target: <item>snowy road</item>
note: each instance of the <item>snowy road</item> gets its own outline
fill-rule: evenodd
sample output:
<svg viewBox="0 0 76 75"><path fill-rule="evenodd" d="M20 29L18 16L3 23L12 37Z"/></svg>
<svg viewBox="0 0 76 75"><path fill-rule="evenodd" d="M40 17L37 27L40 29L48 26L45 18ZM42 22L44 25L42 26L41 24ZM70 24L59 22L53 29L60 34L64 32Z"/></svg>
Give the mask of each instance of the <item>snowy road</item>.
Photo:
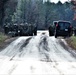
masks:
<svg viewBox="0 0 76 75"><path fill-rule="evenodd" d="M75 59L76 55L75 52L69 48L67 44L64 39L57 39L53 37L49 37L47 31L42 32L42 30L40 33L39 31L37 36L29 37L21 37L12 42L8 47L0 52L0 75L76 75L76 57Z"/></svg>

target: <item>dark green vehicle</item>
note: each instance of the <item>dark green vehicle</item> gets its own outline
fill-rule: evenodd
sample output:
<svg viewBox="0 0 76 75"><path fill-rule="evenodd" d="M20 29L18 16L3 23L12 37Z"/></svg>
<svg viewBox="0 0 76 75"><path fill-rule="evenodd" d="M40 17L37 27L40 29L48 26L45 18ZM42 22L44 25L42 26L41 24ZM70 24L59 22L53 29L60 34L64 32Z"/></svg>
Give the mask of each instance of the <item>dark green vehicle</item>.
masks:
<svg viewBox="0 0 76 75"><path fill-rule="evenodd" d="M34 26L31 24L27 24L23 25L25 24L20 24L19 26L20 36L30 36L37 35L37 30L36 26Z"/></svg>
<svg viewBox="0 0 76 75"><path fill-rule="evenodd" d="M73 28L70 22L68 21L54 21L54 23L53 23L55 27L55 29L54 34L56 39L58 36L65 36L63 37L69 36L69 38L72 34L72 30Z"/></svg>
<svg viewBox="0 0 76 75"><path fill-rule="evenodd" d="M4 26L4 30L5 34L7 34L13 37L16 36L30 36L37 35L37 27L31 24L25 23L27 24L22 23L20 24L7 25Z"/></svg>

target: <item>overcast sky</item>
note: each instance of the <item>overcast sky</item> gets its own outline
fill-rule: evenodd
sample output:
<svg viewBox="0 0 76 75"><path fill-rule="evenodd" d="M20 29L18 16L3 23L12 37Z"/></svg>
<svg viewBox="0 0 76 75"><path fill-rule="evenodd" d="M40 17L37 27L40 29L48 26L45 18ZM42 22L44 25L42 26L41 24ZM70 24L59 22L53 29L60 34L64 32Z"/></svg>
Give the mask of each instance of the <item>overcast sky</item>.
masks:
<svg viewBox="0 0 76 75"><path fill-rule="evenodd" d="M59 0L49 0L52 2L53 2L57 3ZM71 1L69 0L60 0L63 4L65 1ZM43 0L45 1L47 0Z"/></svg>
<svg viewBox="0 0 76 75"><path fill-rule="evenodd" d="M57 3L59 0L52 0L50 1L53 2ZM65 1L70 1L68 0L60 0L63 4Z"/></svg>

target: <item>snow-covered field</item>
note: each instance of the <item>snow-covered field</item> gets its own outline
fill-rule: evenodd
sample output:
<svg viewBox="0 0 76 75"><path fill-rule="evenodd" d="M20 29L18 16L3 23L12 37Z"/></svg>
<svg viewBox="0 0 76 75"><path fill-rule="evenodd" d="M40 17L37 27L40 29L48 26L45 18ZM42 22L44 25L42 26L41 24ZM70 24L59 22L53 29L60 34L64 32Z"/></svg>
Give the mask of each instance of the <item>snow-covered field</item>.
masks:
<svg viewBox="0 0 76 75"><path fill-rule="evenodd" d="M32 36L26 37L21 37L12 42L8 47L0 52L0 75L76 75L76 60L75 56L76 56L75 52L69 48L67 44L64 39L57 39L53 37L55 36L49 37L48 35L48 31L38 31L38 35L36 36L30 37ZM60 43L64 43L64 45L62 44Z"/></svg>

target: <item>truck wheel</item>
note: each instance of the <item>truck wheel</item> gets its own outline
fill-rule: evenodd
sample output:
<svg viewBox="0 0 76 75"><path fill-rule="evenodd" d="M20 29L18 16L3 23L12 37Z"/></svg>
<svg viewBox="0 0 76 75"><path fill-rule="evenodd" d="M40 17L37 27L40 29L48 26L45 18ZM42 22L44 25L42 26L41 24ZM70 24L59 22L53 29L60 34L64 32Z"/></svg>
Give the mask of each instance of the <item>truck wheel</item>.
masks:
<svg viewBox="0 0 76 75"><path fill-rule="evenodd" d="M32 36L33 36L33 32L32 34L29 35Z"/></svg>
<svg viewBox="0 0 76 75"><path fill-rule="evenodd" d="M49 31L49 36L51 36L51 33Z"/></svg>
<svg viewBox="0 0 76 75"><path fill-rule="evenodd" d="M35 31L34 33L35 37L37 35L37 31Z"/></svg>
<svg viewBox="0 0 76 75"><path fill-rule="evenodd" d="M56 38L59 36L55 35L55 39Z"/></svg>

